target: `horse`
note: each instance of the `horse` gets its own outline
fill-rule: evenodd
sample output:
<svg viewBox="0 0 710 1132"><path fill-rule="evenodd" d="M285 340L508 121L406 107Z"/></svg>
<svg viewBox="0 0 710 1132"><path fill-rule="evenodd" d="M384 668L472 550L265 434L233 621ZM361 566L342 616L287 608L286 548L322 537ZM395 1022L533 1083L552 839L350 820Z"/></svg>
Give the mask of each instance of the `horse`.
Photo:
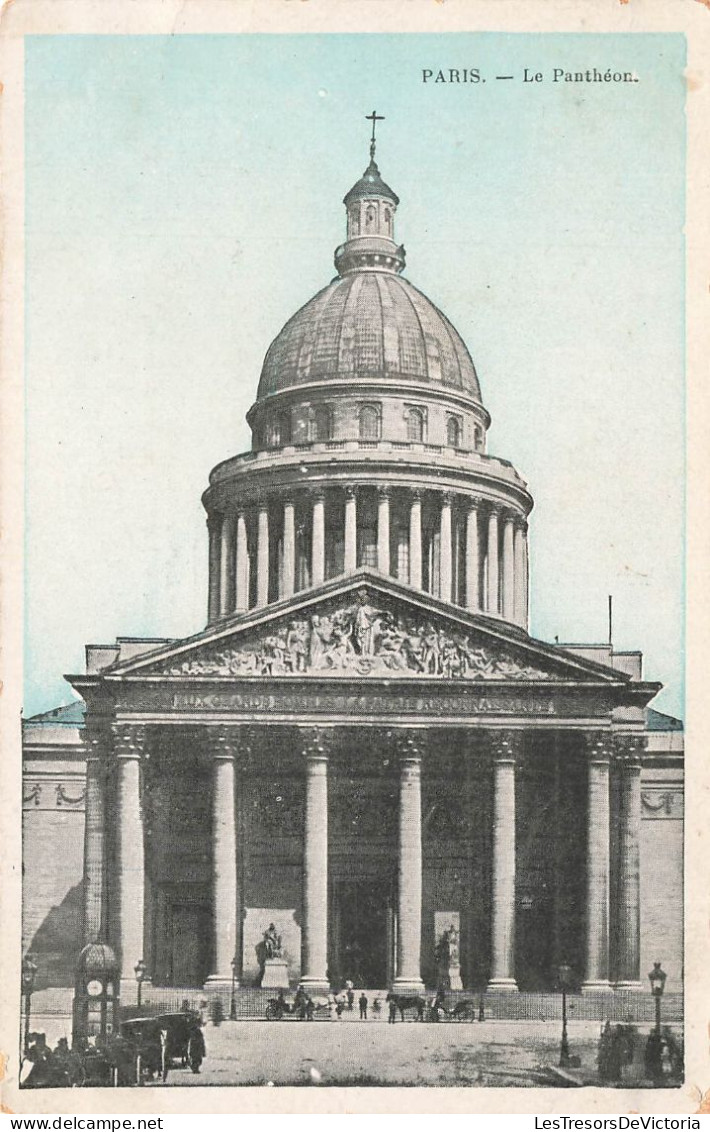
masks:
<svg viewBox="0 0 710 1132"><path fill-rule="evenodd" d="M405 1021L405 1011L409 1009L416 1011L418 1021L424 1021L424 1012L426 1004L426 1000L421 995L403 995L390 992L387 996L387 1002L394 1003L396 1007L399 1011L403 1022Z"/></svg>

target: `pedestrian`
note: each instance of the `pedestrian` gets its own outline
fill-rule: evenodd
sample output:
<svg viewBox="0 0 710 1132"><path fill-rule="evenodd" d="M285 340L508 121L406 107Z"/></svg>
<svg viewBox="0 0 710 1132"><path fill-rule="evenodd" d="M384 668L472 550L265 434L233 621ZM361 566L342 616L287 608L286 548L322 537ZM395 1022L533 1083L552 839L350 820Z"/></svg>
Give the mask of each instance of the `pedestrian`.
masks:
<svg viewBox="0 0 710 1132"><path fill-rule="evenodd" d="M359 998L360 1020L367 1020L368 1000L366 995L363 990Z"/></svg>
<svg viewBox="0 0 710 1132"><path fill-rule="evenodd" d="M354 1008L355 992L351 983L347 988L346 996L347 1000L348 1011L352 1012Z"/></svg>
<svg viewBox="0 0 710 1132"><path fill-rule="evenodd" d="M389 1016L388 1020L390 1024L396 1024L397 1006L396 1002L393 998L389 1000Z"/></svg>
<svg viewBox="0 0 710 1132"><path fill-rule="evenodd" d="M375 1017L375 1020L379 1021L381 1017L383 1003L382 998L378 995L375 999L373 1005L373 1009Z"/></svg>

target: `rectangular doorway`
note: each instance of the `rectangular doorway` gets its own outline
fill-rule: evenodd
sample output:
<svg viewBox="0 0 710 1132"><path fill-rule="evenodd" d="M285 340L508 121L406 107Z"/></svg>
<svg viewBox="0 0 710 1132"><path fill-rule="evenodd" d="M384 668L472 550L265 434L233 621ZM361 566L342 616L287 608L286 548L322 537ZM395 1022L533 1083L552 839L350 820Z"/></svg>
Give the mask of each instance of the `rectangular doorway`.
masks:
<svg viewBox="0 0 710 1132"><path fill-rule="evenodd" d="M333 961L334 974L341 983L351 979L356 987L371 989L385 989L391 981L394 955L394 919L389 886L375 880L337 881L334 893L333 909L334 949Z"/></svg>
<svg viewBox="0 0 710 1132"><path fill-rule="evenodd" d="M183 904L173 903L170 909L170 930L169 937L170 949L168 979L169 985L177 987L201 987L209 974L211 919L210 909L204 905L188 903Z"/></svg>

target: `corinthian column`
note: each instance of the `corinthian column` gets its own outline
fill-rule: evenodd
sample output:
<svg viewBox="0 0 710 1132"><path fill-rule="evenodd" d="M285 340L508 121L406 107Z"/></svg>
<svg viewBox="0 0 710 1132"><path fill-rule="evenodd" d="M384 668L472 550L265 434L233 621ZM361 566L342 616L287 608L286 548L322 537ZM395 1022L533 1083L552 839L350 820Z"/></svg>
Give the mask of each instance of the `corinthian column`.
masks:
<svg viewBox="0 0 710 1132"><path fill-rule="evenodd" d="M222 521L221 542L220 591L220 616L227 616L234 611L235 603L235 571L236 567L235 556L236 517L232 515L225 515Z"/></svg>
<svg viewBox="0 0 710 1132"><path fill-rule="evenodd" d="M344 574L351 574L356 570L357 564L357 501L355 488L349 486L346 490L344 530Z"/></svg>
<svg viewBox="0 0 710 1132"><path fill-rule="evenodd" d="M479 575L480 571L479 550L478 513L476 504L471 502L468 508L466 522L466 571L465 575L466 587L466 608L471 611L478 611L480 606Z"/></svg>
<svg viewBox="0 0 710 1132"><path fill-rule="evenodd" d="M494 735L493 764L494 782L493 820L492 927L491 973L488 985L489 990L518 991L515 975L515 915L516 869L515 780L516 760L521 744L521 734L511 731L501 731Z"/></svg>
<svg viewBox="0 0 710 1132"><path fill-rule="evenodd" d="M312 509L312 561L311 570L313 587L322 585L325 579L325 520L324 497L323 493L319 491L314 495Z"/></svg>
<svg viewBox="0 0 710 1132"><path fill-rule="evenodd" d="M493 509L489 512L488 525L487 550L487 602L486 607L487 611L495 614L499 612L499 519L497 510Z"/></svg>
<svg viewBox="0 0 710 1132"><path fill-rule="evenodd" d="M208 570L208 623L211 623L219 617L220 611L220 568L221 546L221 529L222 521L220 516L210 515L207 521L209 545Z"/></svg>
<svg viewBox="0 0 710 1132"><path fill-rule="evenodd" d="M135 987L134 966L143 957L144 941L145 868L143 818L141 802L141 759L145 746L145 726L126 724L113 727L113 747L117 770L116 793L116 828L117 922L119 926L121 983L127 982L129 988Z"/></svg>
<svg viewBox="0 0 710 1132"><path fill-rule="evenodd" d="M268 508L266 504L262 503L259 508L258 515L257 546L257 594L256 603L259 608L268 604L269 580L269 523Z"/></svg>
<svg viewBox="0 0 710 1132"><path fill-rule="evenodd" d="M515 621L515 571L514 548L514 536L515 524L512 516L507 516L504 521L503 530L503 554L502 569L503 581L502 604L502 616L509 621Z"/></svg>
<svg viewBox="0 0 710 1132"><path fill-rule="evenodd" d="M395 991L420 992L424 989L421 973L422 859L421 794L421 757L413 738L409 736L400 755L400 784L398 840L398 912L397 935L397 966L394 987Z"/></svg>
<svg viewBox="0 0 710 1132"><path fill-rule="evenodd" d="M527 628L527 576L526 553L525 549L526 535L524 527L520 524L515 527L514 544L514 579L515 595L514 600L515 614L514 621L523 628Z"/></svg>
<svg viewBox="0 0 710 1132"><path fill-rule="evenodd" d="M84 945L103 939L105 928L105 796L103 747L106 740L98 732L88 731L83 735L87 753L86 764L83 912L82 935Z"/></svg>
<svg viewBox="0 0 710 1132"><path fill-rule="evenodd" d="M600 733L588 737L587 749L588 767L586 935L586 958L584 990L609 990L609 859L610 837L610 736Z"/></svg>
<svg viewBox="0 0 710 1132"><path fill-rule="evenodd" d="M306 777L305 818L303 860L303 906L301 983L306 987L320 991L328 991L327 961L328 926L327 921L328 871L328 812L327 755L316 732L305 747Z"/></svg>
<svg viewBox="0 0 710 1132"><path fill-rule="evenodd" d="M390 510L389 491L388 487L382 487L378 493L377 555L377 567L380 574L389 575L390 571Z"/></svg>
<svg viewBox="0 0 710 1132"><path fill-rule="evenodd" d="M444 494L441 501L440 520L440 595L441 599L451 603L452 596L452 503L450 494Z"/></svg>
<svg viewBox="0 0 710 1132"><path fill-rule="evenodd" d="M640 990L640 880L641 788L642 755L645 741L642 735L617 736L616 749L619 759L619 880L615 914L616 926L615 939L617 952L615 965L616 989Z"/></svg>
<svg viewBox="0 0 710 1132"><path fill-rule="evenodd" d="M244 511L239 511L237 518L236 567L236 601L235 606L237 612L245 612L248 608L249 603L248 586L248 553L246 523Z"/></svg>
<svg viewBox="0 0 710 1132"><path fill-rule="evenodd" d="M216 730L211 754L212 758L212 903L213 925L213 970L208 979L207 984L229 985L232 978L232 961L237 953L238 930L237 855L235 799L235 764L234 751L228 729L221 727Z"/></svg>
<svg viewBox="0 0 710 1132"><path fill-rule="evenodd" d="M295 536L295 518L294 503L287 499L284 503L283 520L283 548L282 571L282 588L281 597L287 598L293 595L295 588L295 563L296 559Z"/></svg>
<svg viewBox="0 0 710 1132"><path fill-rule="evenodd" d="M409 546L409 561L410 585L418 589L422 589L422 539L421 516L421 493L413 490L411 498L410 511Z"/></svg>

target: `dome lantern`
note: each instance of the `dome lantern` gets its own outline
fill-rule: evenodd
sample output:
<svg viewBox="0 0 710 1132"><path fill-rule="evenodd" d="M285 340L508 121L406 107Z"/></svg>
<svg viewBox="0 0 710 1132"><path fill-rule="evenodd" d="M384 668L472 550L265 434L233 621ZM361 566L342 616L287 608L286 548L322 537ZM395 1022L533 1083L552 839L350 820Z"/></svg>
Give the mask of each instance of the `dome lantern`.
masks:
<svg viewBox="0 0 710 1132"><path fill-rule="evenodd" d="M366 117L372 121L372 134L370 144L370 162L362 176L352 187L344 198L347 214L347 242L337 248L335 254L335 266L341 276L357 271L370 269L400 273L405 265L404 248L396 245L394 238L394 216L399 200L396 194L383 180L375 159L376 144L375 131L376 123L385 119L374 111Z"/></svg>

